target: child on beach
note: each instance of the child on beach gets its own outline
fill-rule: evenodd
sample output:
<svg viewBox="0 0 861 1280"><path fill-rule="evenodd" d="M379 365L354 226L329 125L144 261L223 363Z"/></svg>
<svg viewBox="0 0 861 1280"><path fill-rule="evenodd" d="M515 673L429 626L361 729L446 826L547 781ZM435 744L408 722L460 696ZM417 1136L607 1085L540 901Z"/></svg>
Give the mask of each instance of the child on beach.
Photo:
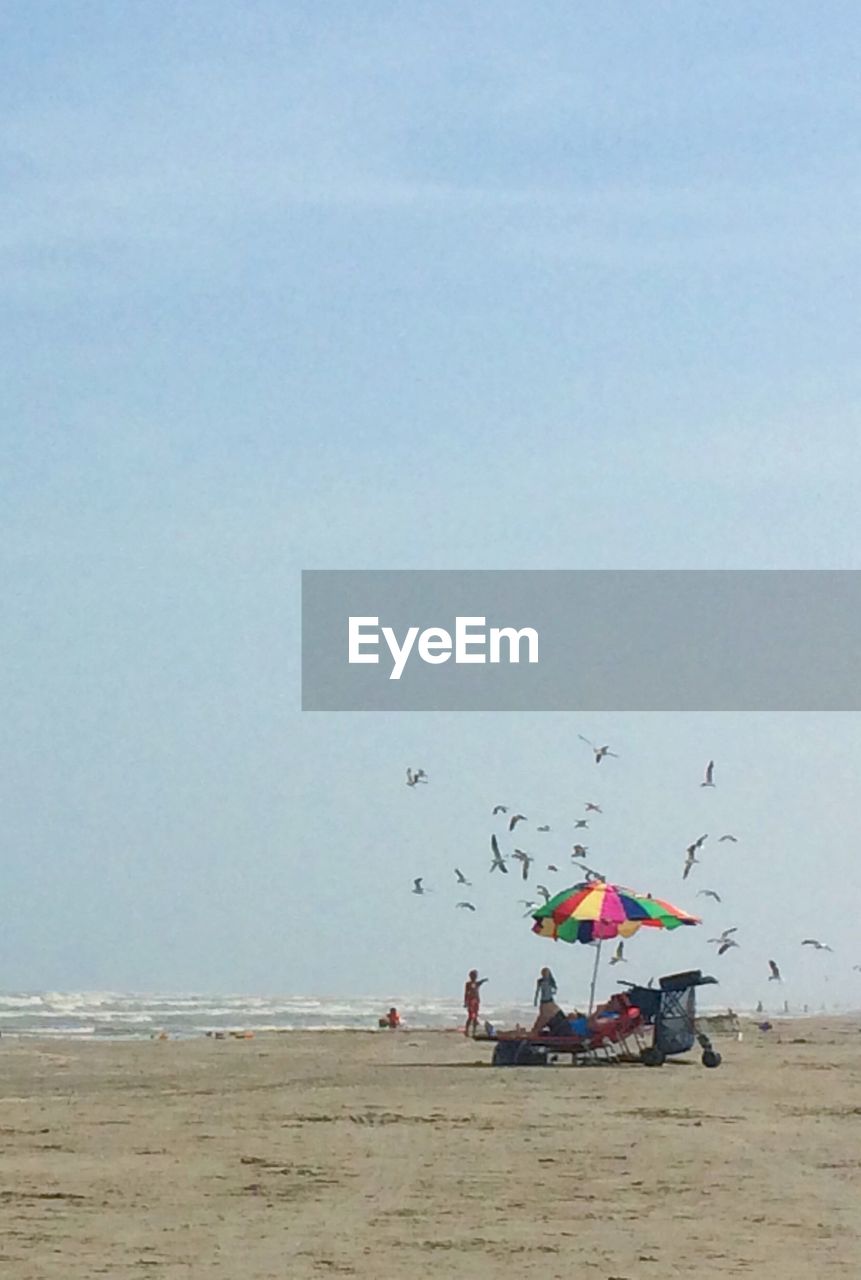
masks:
<svg viewBox="0 0 861 1280"><path fill-rule="evenodd" d="M464 990L464 1005L467 1015L464 1034L475 1036L477 1031L480 1006L480 988L488 979L479 979L478 970L470 970Z"/></svg>

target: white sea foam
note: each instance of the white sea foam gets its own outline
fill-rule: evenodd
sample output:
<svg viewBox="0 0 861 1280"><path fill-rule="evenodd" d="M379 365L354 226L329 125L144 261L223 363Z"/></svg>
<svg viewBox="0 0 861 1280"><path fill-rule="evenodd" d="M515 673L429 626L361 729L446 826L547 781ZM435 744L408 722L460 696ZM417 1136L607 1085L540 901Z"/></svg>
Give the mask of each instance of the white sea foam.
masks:
<svg viewBox="0 0 861 1280"><path fill-rule="evenodd" d="M0 993L0 1030L4 1035L91 1038L146 1038L160 1029L177 1036L199 1036L208 1031L249 1029L262 1031L372 1029L392 1004L398 1008L407 1027L450 1030L462 1025L464 1015L460 1000L411 994L351 997L218 995L183 993L174 995L106 992ZM487 1002L482 1007L482 1016L501 1025L531 1022L535 1011L520 1002ZM702 1002L699 1007L703 1014L725 1012L726 1006ZM790 1008L790 1016L816 1015L826 1012L821 1008L807 1010ZM764 1010L769 1017L785 1016L781 1002ZM829 1007L828 1013L848 1012L847 1007ZM754 1009L737 1007L736 1012L752 1014Z"/></svg>

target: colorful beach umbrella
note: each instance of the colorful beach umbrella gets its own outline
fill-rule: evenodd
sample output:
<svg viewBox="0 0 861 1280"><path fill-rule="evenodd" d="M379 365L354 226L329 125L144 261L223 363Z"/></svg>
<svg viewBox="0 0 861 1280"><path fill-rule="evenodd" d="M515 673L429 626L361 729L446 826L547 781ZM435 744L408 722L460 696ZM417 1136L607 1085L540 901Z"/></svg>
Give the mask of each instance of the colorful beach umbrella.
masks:
<svg viewBox="0 0 861 1280"><path fill-rule="evenodd" d="M619 937L628 938L644 926L672 930L685 925L701 924L700 919L662 900L639 894L627 888L597 880L576 885L559 893L533 913L533 931L540 936L570 942L597 943L589 996L589 1014L593 1009L602 941Z"/></svg>
<svg viewBox="0 0 861 1280"><path fill-rule="evenodd" d="M701 923L700 919L660 899L637 893L630 889L600 881L577 884L562 891L533 913L533 932L541 936L569 942L592 943L620 937L628 938L642 927L662 928L672 930L684 925L695 925Z"/></svg>

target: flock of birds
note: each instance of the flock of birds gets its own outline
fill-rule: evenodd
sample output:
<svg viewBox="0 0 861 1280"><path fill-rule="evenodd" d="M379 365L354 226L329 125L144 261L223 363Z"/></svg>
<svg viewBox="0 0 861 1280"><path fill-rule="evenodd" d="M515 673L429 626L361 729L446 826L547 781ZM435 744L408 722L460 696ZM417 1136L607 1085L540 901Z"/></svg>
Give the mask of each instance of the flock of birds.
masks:
<svg viewBox="0 0 861 1280"><path fill-rule="evenodd" d="M516 845L510 853L503 853L497 833L490 834L490 873L510 874L511 864L518 864L522 882L528 882L537 857ZM584 860L589 847L576 841L571 847L570 860L577 867L582 883L606 882L607 878L603 873L587 866ZM500 818L511 838L520 825L529 823L528 817L520 812L511 812L508 805L498 804L492 807L492 818ZM700 853L709 837L706 832L686 847L681 880L687 880L693 868L701 863ZM718 958L741 945L735 936L739 929L733 925L707 941L715 946ZM539 883L534 887L539 899L519 899L517 903L524 908L523 918L528 917L553 896L547 885ZM602 815L602 806L593 801L586 801L584 810L585 816L573 820L573 831L589 830L591 815ZM591 748L596 766L607 758L619 758L607 745L597 745L582 735L577 736ZM430 781L424 769L407 768L406 785L412 788ZM711 759L706 766L700 787L715 789L715 762ZM804 938L799 945L818 951L832 953L832 946L816 938ZM473 889L473 884L459 867L454 867L454 875L458 889ZM783 982L780 967L774 959L768 959L768 981ZM626 962L623 941L619 941L609 961L613 965ZM423 876L414 878L412 892L420 897L432 891L425 886ZM455 903L456 909L475 913L478 906L465 896ZM702 888L696 894L721 903L722 897L714 889ZM718 837L716 843L738 844L738 836L727 831ZM546 834L552 830L548 823L535 826L536 833ZM561 867L549 861L546 866L547 872L558 873ZM860 964L851 967L861 973Z"/></svg>

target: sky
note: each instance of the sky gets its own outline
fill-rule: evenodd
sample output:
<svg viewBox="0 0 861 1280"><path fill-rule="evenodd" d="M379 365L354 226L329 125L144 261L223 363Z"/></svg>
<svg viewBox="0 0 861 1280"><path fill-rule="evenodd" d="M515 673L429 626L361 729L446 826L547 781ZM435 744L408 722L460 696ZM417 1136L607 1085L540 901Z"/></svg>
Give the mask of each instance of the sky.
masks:
<svg viewBox="0 0 861 1280"><path fill-rule="evenodd" d="M858 568L859 370L857 335L861 14L849 3L523 5L245 3L10 3L0 10L0 567L0 800L4 894L0 986L11 989L451 994L474 963L500 998L530 998L537 966L551 960L569 999L581 996L592 954L532 938L514 886L487 872L491 806L508 802L551 824L556 862L585 800L603 802L589 850L613 877L703 911L706 929L631 940L626 975L718 964L727 1001L766 997L765 959L779 959L787 999L861 1004L855 848L861 729L858 716L303 715L299 709L299 573L304 568ZM714 826L704 865L682 884L684 846ZM474 878L478 912L455 911L454 864ZM737 925L742 946L717 962L706 943L712 930ZM617 744L620 758L595 768L578 732ZM799 950L808 933L832 942L833 957ZM428 788L403 786L408 764L429 771ZM716 791L697 786L706 759L717 759ZM714 845L718 825L739 834L738 846ZM419 900L408 889L420 873L434 892ZM719 912L695 887L721 891Z"/></svg>

